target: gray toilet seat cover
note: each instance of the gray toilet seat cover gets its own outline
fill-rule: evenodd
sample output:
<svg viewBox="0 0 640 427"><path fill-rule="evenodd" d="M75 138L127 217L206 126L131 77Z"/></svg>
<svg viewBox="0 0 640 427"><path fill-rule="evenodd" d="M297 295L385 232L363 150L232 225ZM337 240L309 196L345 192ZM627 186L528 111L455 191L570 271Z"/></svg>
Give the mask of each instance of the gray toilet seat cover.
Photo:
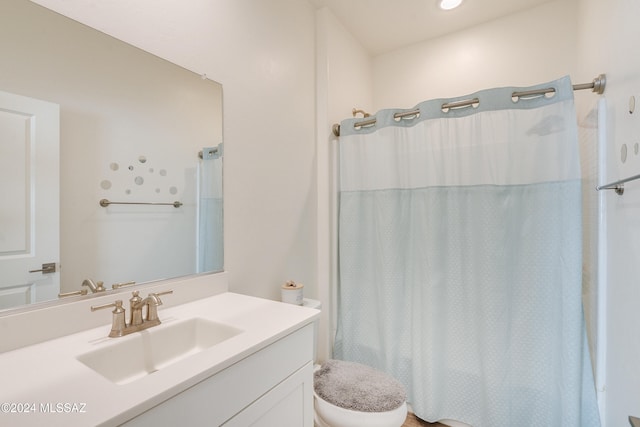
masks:
<svg viewBox="0 0 640 427"><path fill-rule="evenodd" d="M314 374L314 389L317 395L326 401L341 408L363 412L385 412L399 408L406 400L406 393L402 384L392 377L383 372L362 364L332 359L325 362Z"/></svg>

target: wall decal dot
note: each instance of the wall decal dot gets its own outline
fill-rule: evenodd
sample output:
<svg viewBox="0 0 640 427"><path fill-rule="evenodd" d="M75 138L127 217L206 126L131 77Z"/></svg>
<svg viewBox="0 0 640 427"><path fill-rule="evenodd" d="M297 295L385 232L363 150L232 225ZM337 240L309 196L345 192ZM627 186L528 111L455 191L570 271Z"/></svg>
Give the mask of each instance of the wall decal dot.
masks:
<svg viewBox="0 0 640 427"><path fill-rule="evenodd" d="M163 177L168 177L168 170L164 168L158 168L152 167L148 158L144 155L139 155L121 164L114 161L109 163L108 166L112 172L127 168L133 175L119 176L113 175L108 179L104 178L98 183L103 190L122 192L127 195L137 194L141 190L136 188L138 186L142 187L146 184L150 189L143 191L142 197L151 193L164 194L168 191L172 195L180 194L177 186L170 186L170 183L160 184L156 181L153 181L155 177L150 175L157 174ZM144 168L140 165L145 164ZM138 166L143 169L137 169ZM132 178L132 182L128 180Z"/></svg>

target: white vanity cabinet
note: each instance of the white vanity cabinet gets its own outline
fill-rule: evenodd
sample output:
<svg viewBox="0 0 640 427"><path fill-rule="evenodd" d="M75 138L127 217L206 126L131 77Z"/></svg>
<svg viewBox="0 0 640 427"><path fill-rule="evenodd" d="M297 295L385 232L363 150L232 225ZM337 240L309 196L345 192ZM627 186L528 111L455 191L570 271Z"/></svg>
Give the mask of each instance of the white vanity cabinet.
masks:
<svg viewBox="0 0 640 427"><path fill-rule="evenodd" d="M225 369L178 394L125 423L127 427L172 425L179 426L218 426L241 427L253 426L270 427L313 427L313 351L314 333L313 324L309 324L268 345Z"/></svg>
<svg viewBox="0 0 640 427"><path fill-rule="evenodd" d="M163 324L120 338L109 338L111 312L93 313L89 307L112 303L115 295L106 295L60 306L0 317L0 331L16 331L4 335L0 347L0 402L7 404L0 413L0 426L24 427L147 426L212 426L313 427L312 365L314 344L314 323L321 313L314 309L228 292L224 274L195 276L187 280L162 282L144 291L158 293L173 289L173 307L168 300L159 314ZM89 329L78 331L64 327L70 325L85 324L98 323ZM225 336L230 327L235 334ZM203 296L203 287L210 294ZM47 364L41 363L46 354Z"/></svg>

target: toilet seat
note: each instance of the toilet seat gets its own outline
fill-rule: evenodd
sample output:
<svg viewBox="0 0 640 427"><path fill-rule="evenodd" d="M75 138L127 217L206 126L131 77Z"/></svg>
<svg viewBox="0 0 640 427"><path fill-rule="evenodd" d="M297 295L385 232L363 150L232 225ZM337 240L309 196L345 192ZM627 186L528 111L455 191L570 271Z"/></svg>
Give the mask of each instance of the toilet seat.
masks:
<svg viewBox="0 0 640 427"><path fill-rule="evenodd" d="M314 372L314 397L315 419L317 427L401 427L405 420L407 415L406 393L403 386L397 380L385 373L368 366L353 362L337 360L329 360Z"/></svg>
<svg viewBox="0 0 640 427"><path fill-rule="evenodd" d="M398 427L402 425L406 419L407 415L407 407L406 402L394 410L383 412L365 412L355 411L339 407L324 400L314 392L315 423L316 427Z"/></svg>

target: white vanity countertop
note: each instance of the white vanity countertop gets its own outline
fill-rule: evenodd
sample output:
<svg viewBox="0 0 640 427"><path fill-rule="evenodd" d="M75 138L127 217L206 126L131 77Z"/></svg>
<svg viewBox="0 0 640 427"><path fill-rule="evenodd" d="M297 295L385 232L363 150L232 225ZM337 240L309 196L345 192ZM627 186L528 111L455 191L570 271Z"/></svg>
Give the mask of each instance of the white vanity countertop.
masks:
<svg viewBox="0 0 640 427"><path fill-rule="evenodd" d="M23 426L73 426L118 425L145 411L309 323L313 322L320 314L318 310L232 293L226 292L208 298L160 310L159 317L163 323L155 328L160 328L185 319L196 317L230 325L243 330L240 334L147 376L126 384L118 385L108 380L76 359L80 355L109 345L123 338L107 338L111 325L107 325L0 354L0 425Z"/></svg>

